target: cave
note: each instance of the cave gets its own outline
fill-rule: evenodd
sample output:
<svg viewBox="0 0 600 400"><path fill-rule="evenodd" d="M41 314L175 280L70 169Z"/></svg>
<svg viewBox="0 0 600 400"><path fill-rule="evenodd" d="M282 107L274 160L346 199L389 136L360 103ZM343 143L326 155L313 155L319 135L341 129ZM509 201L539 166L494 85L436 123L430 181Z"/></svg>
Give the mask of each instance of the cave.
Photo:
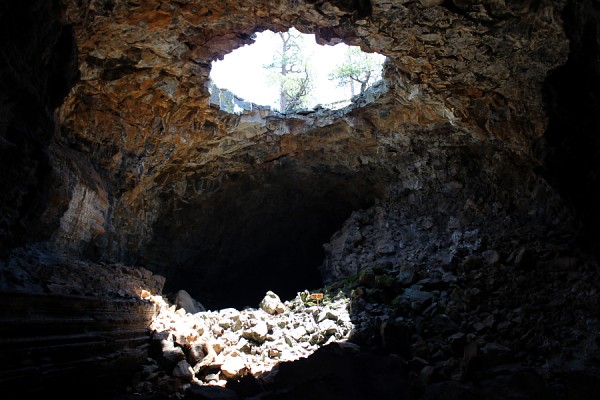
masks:
<svg viewBox="0 0 600 400"><path fill-rule="evenodd" d="M33 0L0 5L0 211L0 388L5 398L28 398L48 394L66 398L141 399L293 399L303 397L407 399L475 398L593 399L600 388L600 285L598 214L600 51L600 10L593 0L491 2L478 0L236 2L232 1ZM237 98L238 113L229 113L210 87L211 62L252 41L256 31L285 31L291 27L314 35L320 45L343 43L386 56L381 81L338 110L317 107L284 114ZM282 360L274 371L260 370L252 359ZM315 326L293 325L294 310ZM311 302L310 292L323 294L323 304ZM178 332L184 317L191 328ZM234 361L245 364L232 373ZM295 350L303 357L284 357Z"/></svg>
<svg viewBox="0 0 600 400"><path fill-rule="evenodd" d="M323 286L319 268L324 258L323 246L354 210L367 208L373 204L381 185L368 176L366 171L359 174L349 169L326 165L302 165L282 155L278 160L267 161L265 170L249 177L245 175L229 175L216 187L208 189L209 197L169 203L154 225L154 236L145 248L144 265L166 278L164 291L173 293L183 288L209 309L232 307L241 308L258 303L269 289L284 297L291 298L299 291Z"/></svg>

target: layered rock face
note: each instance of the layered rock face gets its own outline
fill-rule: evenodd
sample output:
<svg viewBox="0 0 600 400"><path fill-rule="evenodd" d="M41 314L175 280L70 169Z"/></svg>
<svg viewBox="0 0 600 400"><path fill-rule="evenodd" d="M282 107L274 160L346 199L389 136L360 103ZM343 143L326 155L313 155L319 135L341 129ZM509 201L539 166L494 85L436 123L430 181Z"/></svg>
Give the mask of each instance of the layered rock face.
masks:
<svg viewBox="0 0 600 400"><path fill-rule="evenodd" d="M400 303L383 312L404 290L421 298L416 276L466 272L466 282L486 286L474 271L489 261L496 275L526 264L536 271L552 266L558 279L562 267L592 275L575 274L565 285L593 278L594 261L564 263L552 261L597 245L595 198L598 120L594 112L599 30L593 1L296 1L63 1L0 6L2 64L0 68L0 163L2 167L0 241L3 290L65 295L118 298L120 293L78 284L93 276L111 276L113 265L139 265L149 270L141 273L161 291L152 273L163 276L166 293L184 288L207 307L254 305L269 288L290 299L298 290L360 278L367 299L356 310L391 315L404 307ZM210 62L251 41L253 32L269 29L282 32L293 26L304 33L314 33L320 45L345 43L387 55L383 83L343 110L309 110L285 115L254 105L232 115L210 102ZM473 317L477 304L463 300L448 304L450 284L460 298L467 287L449 280L433 295L437 308L427 311L430 318L447 313L462 331L501 313L507 321L520 321L497 303ZM374 269L401 282L389 286L369 274ZM378 321L359 335L365 344L379 327ZM431 345L448 358L447 342ZM596 316L587 309L588 329L593 330ZM544 296L521 296L523 302L540 302ZM507 292L522 287L500 279ZM57 261L43 262L45 254L59 254ZM468 318L464 326L452 318Z"/></svg>

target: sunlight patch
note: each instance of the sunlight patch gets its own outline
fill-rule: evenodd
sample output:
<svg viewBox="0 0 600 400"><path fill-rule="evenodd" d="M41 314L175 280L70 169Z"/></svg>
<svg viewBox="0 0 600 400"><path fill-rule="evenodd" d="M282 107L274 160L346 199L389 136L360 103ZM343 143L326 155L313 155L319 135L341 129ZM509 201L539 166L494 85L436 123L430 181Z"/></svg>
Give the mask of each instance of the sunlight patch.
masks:
<svg viewBox="0 0 600 400"><path fill-rule="evenodd" d="M155 304L156 314L149 328L153 342L160 344L160 353L157 360L149 359L150 367L144 368L156 375L156 367L161 363L168 364L173 376L198 385L226 386L229 380L238 380L250 374L256 379L268 375L277 364L305 358L318 349L334 342L349 348L357 348L347 341L354 327L349 311L350 298L341 291L334 293L329 292L313 293L305 290L289 301L282 301L275 293L268 291L257 309L247 307L243 310L228 308L220 310L189 313L183 308L170 304L161 296L154 296L145 290L140 297ZM149 377L139 376L140 381L147 381Z"/></svg>
<svg viewBox="0 0 600 400"><path fill-rule="evenodd" d="M313 34L303 34L292 28L286 32L276 32L266 31L255 34L255 43L239 48L224 56L223 60L213 61L210 77L213 84L210 88L211 95L223 109L233 113L240 113L244 110L246 102L267 106L281 112L289 112L312 109L318 105L330 109L338 109L350 104L352 97L361 93L376 82L381 80L383 63L387 57L379 54L362 52L359 47L340 44L333 46L322 46L317 44Z"/></svg>

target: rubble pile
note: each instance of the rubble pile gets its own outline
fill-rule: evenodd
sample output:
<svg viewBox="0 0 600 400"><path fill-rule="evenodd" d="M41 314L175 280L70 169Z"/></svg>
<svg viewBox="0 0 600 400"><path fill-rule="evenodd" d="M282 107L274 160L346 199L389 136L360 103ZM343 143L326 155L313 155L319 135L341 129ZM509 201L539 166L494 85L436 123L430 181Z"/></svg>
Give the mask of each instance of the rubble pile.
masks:
<svg viewBox="0 0 600 400"><path fill-rule="evenodd" d="M348 310L349 301L342 292L332 295L326 294L321 302L314 301L308 291L300 292L293 300L282 302L275 293L268 291L258 308L246 308L240 311L233 308L219 310L190 313L176 304L171 305L161 296L153 296L147 291L142 293L143 298L155 304L156 316L150 328L152 357L137 375L130 391L141 394L159 391L175 396L184 394L191 385L225 387L228 381L234 381L248 376L268 380L269 374L274 374L278 363L307 357L319 348L330 343L347 341L353 327Z"/></svg>

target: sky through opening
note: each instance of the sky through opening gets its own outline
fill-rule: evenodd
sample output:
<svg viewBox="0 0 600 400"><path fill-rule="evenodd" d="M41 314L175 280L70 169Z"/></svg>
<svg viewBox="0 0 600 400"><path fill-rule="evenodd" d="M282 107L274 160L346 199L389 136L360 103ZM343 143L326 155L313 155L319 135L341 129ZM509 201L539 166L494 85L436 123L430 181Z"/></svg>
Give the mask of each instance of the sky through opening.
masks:
<svg viewBox="0 0 600 400"><path fill-rule="evenodd" d="M256 34L256 38L253 44L244 46L225 55L223 60L213 61L210 77L214 84L221 89L227 89L245 101L267 106L279 110L279 89L273 83L265 66L273 61L276 52L281 46L281 41L277 33L267 30ZM329 74L345 59L346 50L350 47L343 44L321 46L316 43L314 34L302 34L302 40L301 45L303 54L308 57L313 77L313 87L310 92L310 99L307 104L310 109L320 104L327 108L340 108L348 104L352 94L349 85L339 87L338 82L328 79ZM385 56L373 52L373 56L378 64L377 77L369 83L369 87L380 78ZM300 33L292 28L290 32Z"/></svg>

